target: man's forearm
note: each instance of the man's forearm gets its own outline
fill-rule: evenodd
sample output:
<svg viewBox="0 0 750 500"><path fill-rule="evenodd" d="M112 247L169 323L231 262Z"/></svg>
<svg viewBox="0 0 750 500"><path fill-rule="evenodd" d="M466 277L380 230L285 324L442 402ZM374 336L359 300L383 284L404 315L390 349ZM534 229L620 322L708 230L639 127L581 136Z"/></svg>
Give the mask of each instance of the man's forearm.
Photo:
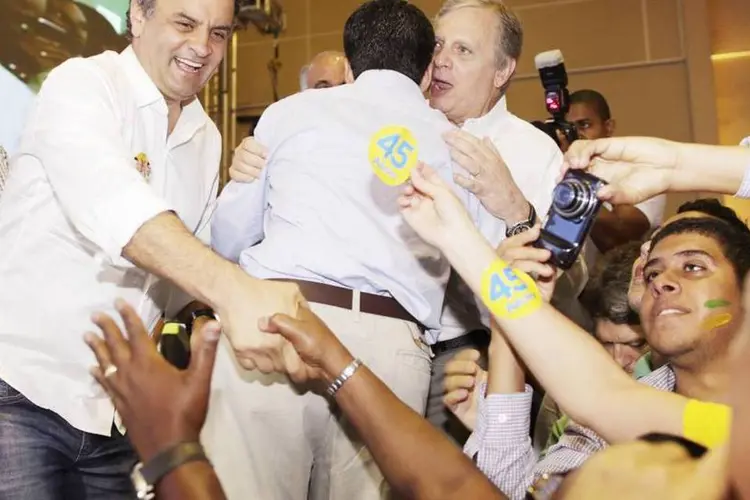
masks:
<svg viewBox="0 0 750 500"><path fill-rule="evenodd" d="M678 192L697 191L711 192L725 194L735 194L741 186L745 171L750 165L750 148L737 146L714 146L684 143L679 145L679 160L671 184L671 189Z"/></svg>
<svg viewBox="0 0 750 500"><path fill-rule="evenodd" d="M581 424L592 428L609 441L630 440L648 432L682 433L681 415L687 399L650 388L636 382L621 370L594 339L548 304L544 303L538 309L521 318L512 319L496 317L498 324L517 353L540 382L566 413ZM444 245L444 254L474 293L481 296L482 275L497 258L493 250L480 234L470 228L462 234L454 234L450 245ZM642 412L643 407L653 408L651 412Z"/></svg>
<svg viewBox="0 0 750 500"><path fill-rule="evenodd" d="M218 478L212 466L206 461L198 461L185 464L175 469L162 478L156 489L158 500L225 500L226 498Z"/></svg>
<svg viewBox="0 0 750 500"><path fill-rule="evenodd" d="M123 256L141 268L163 278L170 280L191 296L215 308L225 297L233 278L239 271L236 266L221 258L190 233L181 221L172 212L160 214L142 225L123 250Z"/></svg>
<svg viewBox="0 0 750 500"><path fill-rule="evenodd" d="M400 496L410 499L440 500L478 498L488 500L505 498L458 448L428 422L398 399L370 370L363 366L348 380L337 394L336 402L362 438L388 482Z"/></svg>

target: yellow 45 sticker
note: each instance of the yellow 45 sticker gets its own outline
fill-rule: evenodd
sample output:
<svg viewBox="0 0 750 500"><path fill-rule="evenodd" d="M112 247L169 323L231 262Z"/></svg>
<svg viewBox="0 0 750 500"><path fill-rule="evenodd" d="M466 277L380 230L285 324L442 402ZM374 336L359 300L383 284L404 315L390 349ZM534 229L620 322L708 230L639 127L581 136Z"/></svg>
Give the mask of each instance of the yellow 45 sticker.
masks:
<svg viewBox="0 0 750 500"><path fill-rule="evenodd" d="M369 162L374 172L381 181L388 185L395 186L402 184L410 177L411 170L416 166L418 159L418 146L415 138L408 128L401 126L385 126L371 136L368 151Z"/></svg>
<svg viewBox="0 0 750 500"><path fill-rule="evenodd" d="M523 317L538 309L542 303L542 297L536 284L530 276L522 271L514 269L502 260L498 259L486 269L482 277L481 289L482 293L482 300L492 313L501 318L515 319Z"/></svg>

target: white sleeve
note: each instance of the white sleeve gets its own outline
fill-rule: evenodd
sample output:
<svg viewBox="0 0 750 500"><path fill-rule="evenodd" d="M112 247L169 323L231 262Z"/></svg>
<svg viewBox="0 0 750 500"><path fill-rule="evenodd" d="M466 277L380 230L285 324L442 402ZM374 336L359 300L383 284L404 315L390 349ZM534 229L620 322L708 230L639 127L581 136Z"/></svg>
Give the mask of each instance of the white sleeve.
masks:
<svg viewBox="0 0 750 500"><path fill-rule="evenodd" d="M652 229L658 226L662 223L664 211L666 203L666 195L659 195L634 206L638 209L646 216Z"/></svg>
<svg viewBox="0 0 750 500"><path fill-rule="evenodd" d="M71 59L51 72L42 86L32 113L36 127L27 153L39 161L47 176L56 198L68 220L84 237L101 249L109 262L118 262L123 249L143 224L157 215L172 209L167 202L155 193L134 166L134 161L122 139L120 115L111 97L112 91L104 76L83 59Z"/></svg>

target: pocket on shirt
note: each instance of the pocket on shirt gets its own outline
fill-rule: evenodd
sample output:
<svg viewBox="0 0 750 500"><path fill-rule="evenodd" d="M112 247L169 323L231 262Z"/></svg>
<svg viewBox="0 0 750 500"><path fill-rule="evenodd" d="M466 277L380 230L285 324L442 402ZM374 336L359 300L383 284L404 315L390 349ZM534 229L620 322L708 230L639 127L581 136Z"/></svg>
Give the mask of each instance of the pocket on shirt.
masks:
<svg viewBox="0 0 750 500"><path fill-rule="evenodd" d="M10 404L18 402L24 399L24 397L21 393L4 381L5 380L0 379L0 405Z"/></svg>

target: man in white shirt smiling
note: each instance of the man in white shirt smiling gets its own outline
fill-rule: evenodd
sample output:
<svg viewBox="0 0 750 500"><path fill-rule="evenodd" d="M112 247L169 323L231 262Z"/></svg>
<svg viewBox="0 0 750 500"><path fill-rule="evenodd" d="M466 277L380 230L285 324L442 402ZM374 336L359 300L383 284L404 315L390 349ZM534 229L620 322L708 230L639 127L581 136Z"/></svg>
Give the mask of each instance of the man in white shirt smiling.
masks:
<svg viewBox="0 0 750 500"><path fill-rule="evenodd" d="M221 137L195 97L222 61L238 5L231 0L133 0L132 5L132 45L122 53L107 52L87 59L71 59L51 72L35 101L0 204L0 284L0 498L57 499L133 499L129 475L136 458L115 419L111 399L98 388L88 371L95 361L81 336L91 328L90 315L97 310L113 314L115 297L122 297L135 306L143 321L152 328L167 306L177 307L168 279L218 311L244 365L266 371L299 367L282 344L257 329L258 318L283 309L294 314L301 299L296 285L258 282L212 252L194 234L208 240L208 222L216 191ZM104 372L110 377L118 377L115 359ZM171 433L169 421L162 432Z"/></svg>

